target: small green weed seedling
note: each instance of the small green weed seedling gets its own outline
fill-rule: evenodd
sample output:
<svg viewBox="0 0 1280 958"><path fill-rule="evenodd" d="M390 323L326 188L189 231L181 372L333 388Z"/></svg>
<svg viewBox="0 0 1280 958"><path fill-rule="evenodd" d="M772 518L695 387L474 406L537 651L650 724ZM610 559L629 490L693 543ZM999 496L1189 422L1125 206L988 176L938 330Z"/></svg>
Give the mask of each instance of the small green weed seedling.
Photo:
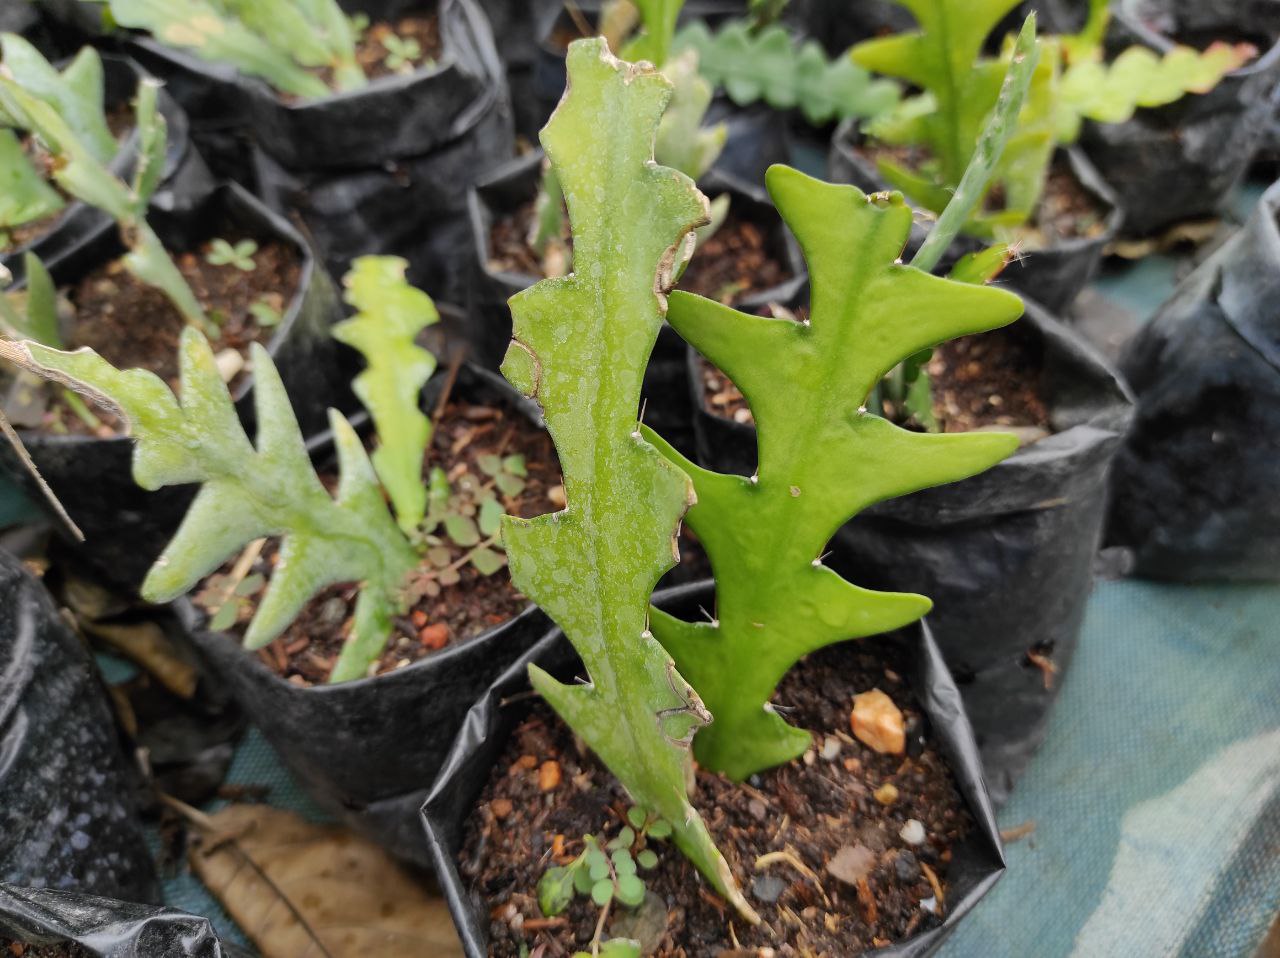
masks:
<svg viewBox="0 0 1280 958"><path fill-rule="evenodd" d="M551 867L538 883L537 894L540 909L545 917L561 916L569 907L575 896L588 897L600 910L589 952L577 952L573 958L640 958L640 944L632 939L602 939L612 904L616 902L623 907L638 908L645 900L646 888L640 873L658 866L657 852L648 847L649 840L665 840L673 834L670 823L646 815L640 808L632 807L627 814L628 822L613 839L603 843L593 835L584 836L582 853L566 865Z"/></svg>
<svg viewBox="0 0 1280 958"><path fill-rule="evenodd" d="M221 266L232 266L244 272L251 272L255 267L254 256L258 250L258 245L254 240L248 239L241 240L233 244L222 238L215 238L210 242L205 258L210 265Z"/></svg>

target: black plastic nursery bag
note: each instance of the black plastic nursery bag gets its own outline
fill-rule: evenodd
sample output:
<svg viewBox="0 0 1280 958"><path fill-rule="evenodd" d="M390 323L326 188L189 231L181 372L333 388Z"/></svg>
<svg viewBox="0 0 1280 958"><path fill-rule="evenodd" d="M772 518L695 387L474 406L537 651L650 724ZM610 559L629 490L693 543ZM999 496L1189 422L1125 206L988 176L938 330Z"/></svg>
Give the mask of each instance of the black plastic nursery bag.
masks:
<svg viewBox="0 0 1280 958"><path fill-rule="evenodd" d="M1138 398L1134 428L1116 460L1109 540L1132 550L1137 574L1186 581L1221 579L1280 581L1280 226L1280 186L1271 186L1245 227L1188 277L1128 346L1121 364Z"/></svg>
<svg viewBox="0 0 1280 958"><path fill-rule="evenodd" d="M407 666L377 676L330 685L298 687L267 668L232 636L207 631L206 615L184 598L175 607L183 623L239 703L316 802L405 861L422 866L429 864L421 838L417 812L468 708L497 675L544 634L550 624L544 614L531 604L518 616L475 637L449 646ZM495 374L462 367L452 393L475 402L504 402L540 422L540 411ZM428 405L437 396L445 374L440 374L426 387ZM312 454L324 459L324 446L316 443Z"/></svg>
<svg viewBox="0 0 1280 958"><path fill-rule="evenodd" d="M467 958L487 958L489 917L483 903L473 898L456 864L465 824L508 737L525 713L519 703L528 697L528 664L535 663L563 682L581 674L582 664L561 631L554 629L516 661L474 703L422 809L422 820L437 878L453 916ZM976 825L973 834L952 850L946 918L941 926L874 953L891 958L922 958L935 952L951 931L998 880L1004 869L1003 850L964 705L926 625L920 624L901 633L916 647L914 689L941 751L947 759ZM699 617L699 609L714 607L714 583L701 582L656 592L654 603L665 610L683 617Z"/></svg>
<svg viewBox="0 0 1280 958"><path fill-rule="evenodd" d="M1080 144L1119 197L1125 212L1124 232L1133 235L1148 235L1185 220L1216 215L1247 170L1264 137L1272 112L1271 98L1280 74L1280 7L1273 3L1243 3L1238 0L1138 0L1114 5L1109 55L1137 42L1162 55L1178 42L1189 42L1200 48L1217 39L1231 43L1248 40L1258 48L1258 57L1224 77L1209 93L1188 95L1165 107L1138 110L1130 120L1117 124L1085 122Z"/></svg>
<svg viewBox="0 0 1280 958"><path fill-rule="evenodd" d="M125 755L108 700L87 648L65 623L42 584L32 577L15 557L0 550L0 881L22 886L78 891L138 902L158 902L159 888L138 815L137 798L140 779ZM0 928L6 910L0 907Z"/></svg>

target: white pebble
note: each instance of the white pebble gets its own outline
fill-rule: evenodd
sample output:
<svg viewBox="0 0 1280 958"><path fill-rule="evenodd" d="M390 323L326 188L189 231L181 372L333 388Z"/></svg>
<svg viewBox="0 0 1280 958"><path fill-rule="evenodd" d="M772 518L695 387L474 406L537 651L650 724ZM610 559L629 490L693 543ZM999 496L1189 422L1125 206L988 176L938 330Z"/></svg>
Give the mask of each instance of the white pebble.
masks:
<svg viewBox="0 0 1280 958"><path fill-rule="evenodd" d="M925 828L920 821L913 819L909 819L904 825L899 833L902 840L909 845L916 846L923 844L926 838Z"/></svg>

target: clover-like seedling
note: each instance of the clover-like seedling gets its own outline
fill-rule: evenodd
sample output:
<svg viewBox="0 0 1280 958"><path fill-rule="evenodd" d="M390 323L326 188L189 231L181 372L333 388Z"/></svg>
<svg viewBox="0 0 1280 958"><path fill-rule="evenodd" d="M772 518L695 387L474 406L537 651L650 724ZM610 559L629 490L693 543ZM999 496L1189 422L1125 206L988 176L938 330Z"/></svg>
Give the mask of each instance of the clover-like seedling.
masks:
<svg viewBox="0 0 1280 958"><path fill-rule="evenodd" d="M388 69L396 72L407 73L412 71L416 62L422 57L422 48L418 40L414 38L404 38L392 34L384 38L382 42L386 52L384 61Z"/></svg>
<svg viewBox="0 0 1280 958"><path fill-rule="evenodd" d="M924 147L930 156L920 169L910 169L890 159L877 160L880 173L914 202L937 213L945 209L966 168L988 117L996 103L1013 45L1007 42L1000 58L982 54L989 35L1020 0L894 0L915 15L920 30L862 42L849 52L861 67L910 83L924 91L868 124L868 134L887 145ZM1103 63L1101 42L1107 15L1106 0L1091 0L1091 18L1079 37L1043 39L1039 66L1018 124L990 185L1004 197L998 210L975 209L964 231L984 238L1015 239L1008 231L1022 227L1036 210L1055 147L1075 140L1083 117L1110 123L1127 118L1136 107L1167 104L1190 92L1205 92L1256 52L1252 47L1218 45L1203 53L1180 47L1161 58L1142 47L1123 52L1110 67ZM1063 72L1063 46L1069 51L1070 63Z"/></svg>
<svg viewBox="0 0 1280 958"><path fill-rule="evenodd" d="M502 369L514 386L540 403L560 458L567 506L559 512L527 520L504 516L502 528L513 582L559 624L582 660L589 682L565 685L537 667L530 667L530 682L594 751L637 802L673 824L675 842L707 879L749 919L758 921L686 794L690 739L707 718L700 701L647 628L647 602L658 578L675 563L675 532L693 497L688 479L640 436L637 419L644 371L663 320L666 293L690 247L692 231L707 220L707 202L688 177L653 162L653 145L662 113L670 98L671 83L650 65L615 60L602 38L571 43L566 59L570 85L540 137L567 200L574 248L574 271L565 277L544 280L511 298L514 336Z"/></svg>
<svg viewBox="0 0 1280 958"><path fill-rule="evenodd" d="M5 70L0 73L0 125L24 130L37 137L54 158L52 177L70 195L109 214L117 222L121 239L129 251L123 259L124 266L142 281L163 291L186 322L210 333L216 330L146 219L148 203L163 174L166 152L166 123L157 108L158 82L146 78L138 84L134 108L137 148L133 176L128 184L114 175L102 159L100 147L86 137L61 98L48 92L49 73L58 74L31 44L15 34L0 35Z"/></svg>
<svg viewBox="0 0 1280 958"><path fill-rule="evenodd" d="M659 860L656 852L648 846L648 839L662 840L674 834L670 824L646 813L638 807L631 807L627 814L628 821L614 838L603 844L593 835L583 836L584 851L567 865L552 866L540 879L537 889L539 907L545 917L558 917L568 909L575 896L588 897L600 910L590 951L577 954L593 956L639 956L639 944L631 939L601 940L611 906L615 901L626 907L638 908L646 897L646 887L639 872L655 869Z"/></svg>
<svg viewBox="0 0 1280 958"><path fill-rule="evenodd" d="M261 327L268 328L273 328L281 324L284 319L283 313L270 293L251 304L248 308L249 312Z"/></svg>
<svg viewBox="0 0 1280 958"><path fill-rule="evenodd" d="M258 250L258 244L252 239L240 240L233 244L223 238L215 238L210 243L205 258L210 265L221 266L232 266L244 272L252 272L256 266L253 257Z"/></svg>
<svg viewBox="0 0 1280 958"><path fill-rule="evenodd" d="M356 59L356 39L359 32L335 0L258 0L230 3L214 0L106 0L113 20L120 26L145 31L162 43L187 49L202 59L229 64L243 73L262 78L279 92L303 98L320 98L331 92L320 71L329 71L337 90L351 90L366 87L368 80Z"/></svg>

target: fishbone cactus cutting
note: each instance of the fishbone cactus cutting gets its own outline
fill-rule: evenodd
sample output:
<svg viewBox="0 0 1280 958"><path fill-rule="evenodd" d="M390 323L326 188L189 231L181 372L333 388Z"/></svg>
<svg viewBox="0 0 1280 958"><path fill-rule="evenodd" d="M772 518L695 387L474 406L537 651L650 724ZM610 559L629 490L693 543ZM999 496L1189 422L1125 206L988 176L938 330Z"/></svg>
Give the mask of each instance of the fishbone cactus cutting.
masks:
<svg viewBox="0 0 1280 958"><path fill-rule="evenodd" d="M779 679L803 656L836 642L876 634L916 621L931 607L925 596L867 591L842 579L820 561L829 540L851 517L876 502L980 473L1016 450L1016 438L998 433L937 435L908 432L862 408L870 391L898 362L941 341L1006 325L1021 316L1022 302L1009 292L944 279L896 262L908 237L913 214L899 193L867 196L854 187L827 184L777 165L767 172L768 191L805 252L812 280L812 318L804 322L748 315L686 292L671 293L668 320L681 335L725 372L747 396L757 423L759 469L754 477L717 474L695 466L650 432L645 434L694 480L698 500L687 518L709 555L717 583L717 617L712 623L687 623L654 609L651 627L716 718L695 737L695 755L703 765L739 779L800 755L810 744L809 734L788 724L769 704Z"/></svg>
<svg viewBox="0 0 1280 958"><path fill-rule="evenodd" d="M868 124L868 133L884 144L926 147L930 157L918 170L882 158L878 163L880 174L915 202L938 213L945 208L965 169L986 119L996 103L1013 44L1007 42L1001 58L982 56L989 35L1020 0L893 0L915 16L920 29L857 44L849 53L855 64L905 81L924 90ZM1017 129L1010 140L992 184L999 184L1004 197L1002 209L975 213L966 231L981 236L999 235L998 229L1019 227L1035 212L1054 147L1075 140L1083 117L1110 123L1126 119L1137 107L1168 104L1188 93L1205 92L1257 52L1247 45L1216 45L1202 52L1180 47L1160 58L1145 48L1126 49L1110 66L1102 62L1102 39L1108 14L1105 0L1092 0L1089 22L1079 36L1047 38Z"/></svg>
<svg viewBox="0 0 1280 958"><path fill-rule="evenodd" d="M144 370L118 371L90 349L62 352L32 342L14 343L0 340L0 357L74 388L95 393L120 411L136 441L133 464L134 481L147 490L183 483L203 483L178 531L145 580L141 594L151 602L166 602L182 595L248 542L266 536L283 536L280 558L268 589L244 638L248 648L260 648L281 633L315 592L333 583L360 581L364 585L356 606L353 636L345 644L330 681L357 678L381 650L390 631L405 577L417 566L418 557L389 514L373 468L359 438L341 413L329 413L342 476L336 499L327 492L314 471L278 372L266 350L255 343L251 359L255 373L256 447L246 436L206 340L200 332L187 326L180 344L181 402L156 375Z"/></svg>
<svg viewBox="0 0 1280 958"><path fill-rule="evenodd" d="M600 757L643 808L672 823L677 844L707 878L751 920L757 920L686 794L690 738L709 716L647 626L647 601L660 575L675 563L675 533L694 495L688 478L640 436L637 418L643 372L663 319L665 295L695 229L707 219L707 202L687 177L652 161L655 135L671 86L653 67L617 61L602 38L572 43L567 55L569 90L540 136L568 204L575 251L573 274L540 282L511 299L515 335L502 370L515 387L540 402L563 469L566 509L528 521L505 516L502 528L514 583L556 620L583 660L591 683L567 686L532 666L531 683Z"/></svg>
<svg viewBox="0 0 1280 958"><path fill-rule="evenodd" d="M431 424L420 408L420 391L437 367L436 357L414 342L421 329L438 321L439 315L429 296L405 282L407 261L396 257L366 256L357 258L344 278L345 300L359 311L356 316L333 327L333 337L360 351L369 366L353 381L353 390L372 415L379 437L394 437L394 441L380 443L372 456L373 464L392 501L401 528L408 533L414 531L425 517L428 493L422 481L423 458L431 437Z"/></svg>

